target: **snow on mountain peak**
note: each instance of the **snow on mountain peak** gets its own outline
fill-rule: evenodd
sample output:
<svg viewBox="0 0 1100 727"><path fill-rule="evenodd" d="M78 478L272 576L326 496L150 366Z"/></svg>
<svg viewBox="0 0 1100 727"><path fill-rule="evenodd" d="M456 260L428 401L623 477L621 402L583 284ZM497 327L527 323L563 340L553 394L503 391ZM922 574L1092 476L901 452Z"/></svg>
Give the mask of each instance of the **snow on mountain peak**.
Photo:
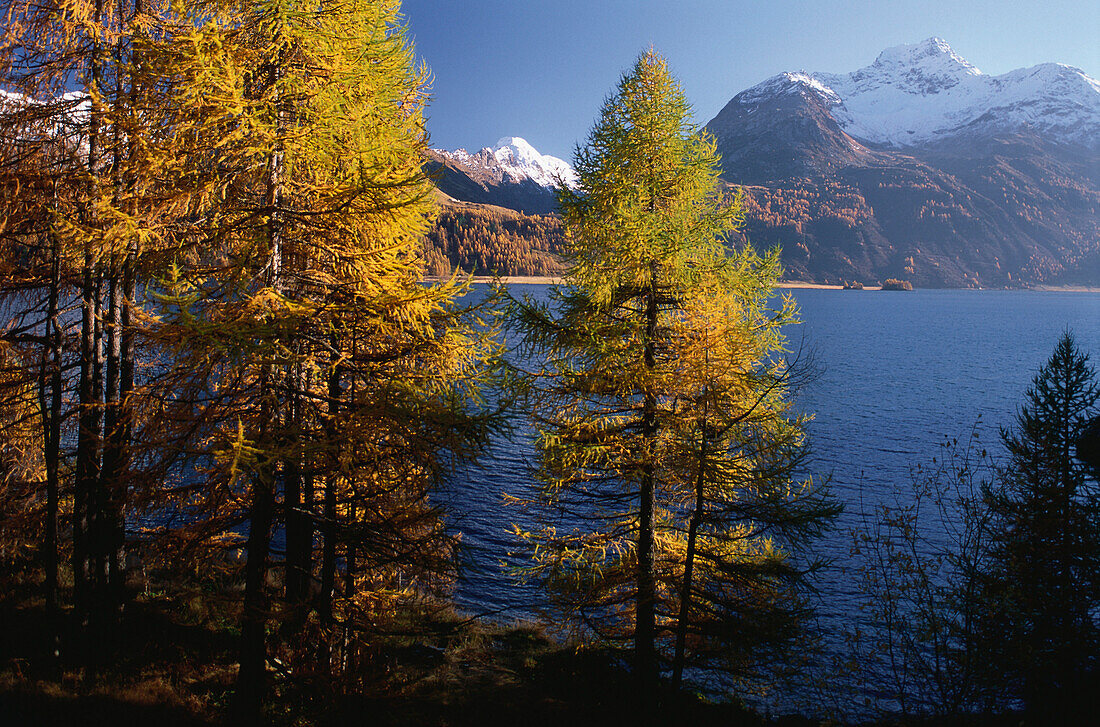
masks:
<svg viewBox="0 0 1100 727"><path fill-rule="evenodd" d="M513 136L500 138L493 147L486 147L476 154L471 156L464 148L455 151L435 150L443 155L468 165L478 165L495 173L498 178L507 177L510 182L520 184L528 180L539 186L549 189L557 188L559 178L572 188L577 184L576 174L568 163L556 157L541 154L525 139Z"/></svg>
<svg viewBox="0 0 1100 727"><path fill-rule="evenodd" d="M502 137L490 151L505 170L511 172L521 181L524 176L540 186L550 188L556 187L559 178L571 187L576 185L576 175L568 163L556 157L541 154L522 137Z"/></svg>
<svg viewBox="0 0 1100 727"><path fill-rule="evenodd" d="M935 72L950 72L971 75L982 75L981 71L959 55L942 38L932 37L916 44L904 44L883 50L872 65L878 67L901 66L909 68L920 68Z"/></svg>
<svg viewBox="0 0 1100 727"><path fill-rule="evenodd" d="M502 152L510 152L511 155L521 159L533 161L542 157L537 150L524 139L520 137L503 137L492 147L493 153Z"/></svg>
<svg viewBox="0 0 1100 727"><path fill-rule="evenodd" d="M752 104L782 95L801 94L826 101L835 120L846 133L861 141L902 148L946 138L970 128L1017 130L1024 128L1046 135L1053 141L1081 144L1095 148L1100 142L1100 85L1077 68L1051 63L1014 71L998 76L988 76L953 51L944 40L934 37L916 44L896 46L882 51L872 64L848 74L794 72L779 74L737 95L740 104Z"/></svg>
<svg viewBox="0 0 1100 727"><path fill-rule="evenodd" d="M782 75L792 84L805 87L813 91L826 98L839 101L839 99L834 91L818 79L803 71L793 73L786 73Z"/></svg>
<svg viewBox="0 0 1100 727"><path fill-rule="evenodd" d="M840 98L836 93L818 78L811 74L804 71L797 72L785 72L772 77L738 95L739 99L744 103L759 101L767 97L785 94L804 94L815 95L830 103L840 103Z"/></svg>

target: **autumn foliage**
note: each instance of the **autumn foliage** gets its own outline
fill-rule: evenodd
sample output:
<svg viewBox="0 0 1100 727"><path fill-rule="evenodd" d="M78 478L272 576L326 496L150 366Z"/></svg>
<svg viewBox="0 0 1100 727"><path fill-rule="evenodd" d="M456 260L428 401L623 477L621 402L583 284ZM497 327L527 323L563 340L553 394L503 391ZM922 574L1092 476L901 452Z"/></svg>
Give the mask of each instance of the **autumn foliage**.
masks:
<svg viewBox="0 0 1100 727"><path fill-rule="evenodd" d="M293 2L12 3L1 50L0 255L0 417L5 444L0 450L6 558L36 551L43 566L52 656L57 666L79 664L90 679L111 666L136 572L230 584L239 632L235 707L242 722L260 721L270 683L268 660L280 658L333 684L357 674L368 644L403 612L437 607L453 579L456 541L431 496L447 467L475 455L496 422L480 393L492 375L497 346L492 318L455 302L466 290L456 279L422 286L421 238L434 218L433 188L422 172L427 71L416 64L394 0L366 0L305 8ZM65 612L78 624L74 632L64 627Z"/></svg>
<svg viewBox="0 0 1100 727"><path fill-rule="evenodd" d="M425 241L425 270L430 275L448 275L455 269L478 275L558 276L563 270L561 258L564 248L564 233L560 218L555 215L528 215L497 207L467 204L444 206Z"/></svg>

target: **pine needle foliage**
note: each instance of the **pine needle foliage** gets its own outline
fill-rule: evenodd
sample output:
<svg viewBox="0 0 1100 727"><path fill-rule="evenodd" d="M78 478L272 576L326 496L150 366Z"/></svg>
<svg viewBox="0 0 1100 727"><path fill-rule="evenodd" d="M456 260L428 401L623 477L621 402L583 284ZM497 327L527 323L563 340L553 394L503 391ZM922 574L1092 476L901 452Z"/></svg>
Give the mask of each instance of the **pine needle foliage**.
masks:
<svg viewBox="0 0 1100 727"><path fill-rule="evenodd" d="M247 521L247 562L239 694L243 717L256 717L264 690L265 630L277 604L287 634L319 633L322 644L298 644L295 660L320 658L322 672L355 673L358 647L406 606L445 592L453 577L456 537L445 528L432 493L452 460L475 456L495 423L481 396L498 349L493 320L455 302L467 289L456 279L421 285L421 239L435 215L431 185L421 170L426 143L423 115L428 73L416 65L395 1L359 0L323 5L274 0L254 3L210 2L177 6L180 27L162 59L174 78L159 107L171 132L157 153L180 224L173 232L176 256L159 285L156 336L173 354L173 373L190 406L185 416L165 425L188 429L200 452L193 463L205 482L181 488L190 524L170 538L205 538ZM274 530L285 530L286 552L281 562L268 559ZM270 563L282 570L282 594L264 586Z"/></svg>
<svg viewBox="0 0 1100 727"><path fill-rule="evenodd" d="M1001 679L1012 687L1034 714L1070 719L1089 703L1100 675L1100 629L1097 622L1100 593L1100 487L1074 455L1077 440L1097 412L1100 389L1088 355L1080 350L1071 332L1062 334L1049 360L1038 370L1012 425L1000 432L1009 459L984 494L992 516L993 544L991 558L984 576L988 609L983 618L983 632L1006 676Z"/></svg>

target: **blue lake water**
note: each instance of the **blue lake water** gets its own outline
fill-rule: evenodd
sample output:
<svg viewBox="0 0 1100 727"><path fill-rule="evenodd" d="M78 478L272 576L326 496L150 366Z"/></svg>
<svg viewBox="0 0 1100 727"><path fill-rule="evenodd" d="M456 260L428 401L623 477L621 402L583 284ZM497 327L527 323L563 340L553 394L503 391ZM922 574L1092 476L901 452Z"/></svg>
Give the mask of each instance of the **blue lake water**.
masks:
<svg viewBox="0 0 1100 727"><path fill-rule="evenodd" d="M861 510L910 483L910 467L929 463L946 435L964 440L978 421L982 443L995 455L999 450L997 427L1010 424L1035 371L1047 360L1063 330L1072 329L1082 350L1093 352L1093 366L1100 364L1100 294L1017 291L927 291L903 292L812 290L793 290L803 321L786 332L793 348L802 344L813 352L820 375L796 396L799 408L816 416L810 427L813 474L831 474L833 492L848 508L835 533L819 542L820 553L835 558L839 566L822 580L829 597L822 601L842 619L852 597L841 568L850 542L847 531ZM505 505L504 493L520 494L533 486L529 471L533 458L528 429L517 425L515 437L498 439L482 463L456 475L446 492L454 523L461 529L469 558L457 591L458 603L471 612L518 619L532 616L544 600L537 589L523 585L510 569L523 565L511 533L512 522L524 522L525 514ZM513 291L543 297L546 289L539 286L515 286Z"/></svg>

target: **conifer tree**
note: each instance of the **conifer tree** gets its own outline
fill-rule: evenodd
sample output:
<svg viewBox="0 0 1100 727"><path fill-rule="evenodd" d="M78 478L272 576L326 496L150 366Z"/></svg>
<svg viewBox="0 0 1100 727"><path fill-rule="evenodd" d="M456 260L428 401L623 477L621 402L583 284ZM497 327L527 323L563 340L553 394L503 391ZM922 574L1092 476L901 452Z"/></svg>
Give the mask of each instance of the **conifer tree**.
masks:
<svg viewBox="0 0 1100 727"><path fill-rule="evenodd" d="M779 276L777 257L757 258L750 249L741 251L714 279L700 281L669 328L679 357L676 367L679 389L669 406L670 438L664 457L669 481L671 510L680 521L670 525L679 538L673 550L675 593L662 616L676 627L671 670L673 689L680 689L685 667L692 666L725 675L727 683L750 684L761 677L768 679L791 662L788 651L811 612L806 591L807 577L822 564L803 549L826 528L839 510L823 485L806 476L806 415L793 415L790 393L808 371L799 361L783 358L785 343L780 327L796 321L796 312L789 298L774 310L768 302Z"/></svg>
<svg viewBox="0 0 1100 727"><path fill-rule="evenodd" d="M140 243L162 219L139 179L144 165L136 152L148 131L137 103L138 38L152 28L159 3L154 0L87 3L61 1L11 3L0 58L0 81L7 92L2 122L12 155L4 155L3 175L13 185L3 204L7 247L18 262L10 272L20 278L25 292L35 287L41 297L39 306L27 300L25 324L35 331L42 350L39 396L46 469L46 552L57 552L58 503L70 498L75 610L85 623L94 621L91 656L104 653L122 596L123 512L132 482L135 333L133 322ZM64 401L76 399L76 433L63 439ZM72 329L79 329L74 365L80 371L75 382L63 351ZM47 565L47 603L56 603L56 567ZM75 448L71 482L61 482L61 460ZM78 294L79 324L62 314L73 302Z"/></svg>
<svg viewBox="0 0 1100 727"><path fill-rule="evenodd" d="M1074 445L1095 414L1100 395L1095 371L1068 331L1059 340L1052 355L1035 376L1011 428L1003 428L1000 435L1010 458L984 495L992 513L993 553L986 577L988 611L984 630L990 643L998 648L1003 665L1029 708L1044 719L1071 717L1094 693L1100 637L1096 616L1100 601L1100 496L1097 482L1087 477L1084 465L1074 458Z"/></svg>
<svg viewBox="0 0 1100 727"><path fill-rule="evenodd" d="M521 534L535 549L531 576L546 583L566 614L610 643L633 643L636 670L644 695L655 696L663 648L677 642L675 676L682 674L685 652L716 655L734 643L746 655L756 643L788 639L794 631L770 627L767 617L799 609L795 595L804 572L793 564L794 548L819 529L833 511L816 488L791 485L803 444L802 421L789 415L782 325L794 317L790 301L771 311L766 303L779 274L776 252L762 259L749 246L727 255L723 242L740 219L739 204L721 193L713 142L691 125L687 100L662 59L652 51L642 55L604 105L600 118L575 158L579 190L562 189L559 198L568 235L566 284L553 290L550 308L527 307L520 322L528 345L547 362L534 384L540 490L534 502L557 520L552 527ZM731 673L748 663L730 656Z"/></svg>
<svg viewBox="0 0 1100 727"><path fill-rule="evenodd" d="M5 439L3 473L7 516L2 518L10 542L19 531L44 534L39 548L45 573L45 599L52 621L59 605L58 582L60 566L58 532L60 480L57 464L62 416L61 353L58 308L62 297L60 251L56 236L50 235L50 209L57 206L59 145L49 141L50 114L27 103L24 96L6 95L0 98L0 220L0 305L9 313L0 332L0 429ZM37 521L20 506L42 497L41 484L45 485L46 513ZM35 463L46 466L45 484L25 475L37 469Z"/></svg>
<svg viewBox="0 0 1100 727"><path fill-rule="evenodd" d="M393 0L360 0L328 6L288 2L212 3L192 7L165 59L177 80L161 105L172 134L156 154L181 223L173 232L176 257L158 294L163 306L155 334L174 354L173 376L190 409L168 428L187 428L204 449L197 464L207 480L202 488L186 487L190 524L171 537L210 538L244 518L248 537L238 701L244 718L256 719L262 702L273 594L265 584L271 565L283 568L284 633L294 636L315 612L326 661L352 670L363 629L392 617L396 605L420 598L450 577L454 541L429 497L450 456L471 456L488 430L478 394L495 351L492 325L481 325L452 301L463 289L454 281L421 286L420 238L433 217L431 186L423 174L425 71L416 67ZM271 533L284 527L287 553L280 563L270 557Z"/></svg>

